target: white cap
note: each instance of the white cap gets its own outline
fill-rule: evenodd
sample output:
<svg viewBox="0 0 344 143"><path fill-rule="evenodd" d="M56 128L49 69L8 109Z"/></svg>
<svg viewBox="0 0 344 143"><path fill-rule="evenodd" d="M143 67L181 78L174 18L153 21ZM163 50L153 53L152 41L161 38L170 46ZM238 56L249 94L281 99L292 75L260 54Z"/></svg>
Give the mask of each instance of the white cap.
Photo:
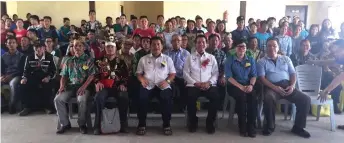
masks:
<svg viewBox="0 0 344 143"><path fill-rule="evenodd" d="M115 47L116 47L116 43L112 42L107 42L106 41L105 46L111 45Z"/></svg>

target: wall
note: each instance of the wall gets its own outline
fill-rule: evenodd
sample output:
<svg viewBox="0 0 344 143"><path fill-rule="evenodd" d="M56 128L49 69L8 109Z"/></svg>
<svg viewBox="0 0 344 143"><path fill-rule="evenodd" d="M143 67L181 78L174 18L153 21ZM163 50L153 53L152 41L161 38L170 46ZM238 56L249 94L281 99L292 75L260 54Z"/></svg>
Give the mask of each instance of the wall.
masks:
<svg viewBox="0 0 344 143"><path fill-rule="evenodd" d="M156 22L156 16L164 13L164 6L163 8L164 2L162 1L124 1L124 12L127 16L128 20L130 17L130 15L134 15L139 18L142 15L146 15L148 18L150 22Z"/></svg>
<svg viewBox="0 0 344 143"><path fill-rule="evenodd" d="M44 16L48 16L52 17L52 24L56 26L57 27L59 27L63 25L63 18L65 17L69 17L71 21L71 24L75 24L75 25L79 26L80 24L81 19L88 19L89 3L88 1L82 1L84 2L78 1L79 2L67 1L61 1L57 2L51 1L47 1L43 2L39 1L7 1L7 6L8 14L10 15L17 14L21 18L26 19L26 15L29 11L32 14L38 15L41 19Z"/></svg>
<svg viewBox="0 0 344 143"><path fill-rule="evenodd" d="M124 4L123 3L119 1L96 1L95 4L96 13L97 19L98 20L104 25L106 24L106 17L110 16L111 17L113 18L113 22L115 23L115 19L120 16L121 8L120 10L120 5Z"/></svg>
<svg viewBox="0 0 344 143"><path fill-rule="evenodd" d="M205 24L205 22L206 18L211 18L212 20L221 19L222 19L224 11L227 10L229 15L229 17L227 27L227 32L236 28L236 18L239 14L240 10L240 1L211 1L193 2L189 1L181 2L165 1L164 4L164 13L165 19L179 15L184 17L187 19L192 19L194 20L196 15L200 15L203 19Z"/></svg>

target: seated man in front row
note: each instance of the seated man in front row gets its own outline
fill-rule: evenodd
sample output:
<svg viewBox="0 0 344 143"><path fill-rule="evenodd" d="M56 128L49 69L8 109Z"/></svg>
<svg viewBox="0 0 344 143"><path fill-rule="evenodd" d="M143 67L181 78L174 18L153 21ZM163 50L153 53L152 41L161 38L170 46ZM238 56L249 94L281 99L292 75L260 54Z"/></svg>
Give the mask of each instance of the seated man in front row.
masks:
<svg viewBox="0 0 344 143"><path fill-rule="evenodd" d="M282 55L278 55L279 47L278 43L278 39L274 38L267 39L267 56L259 60L257 68L259 77L261 81L265 86L264 101L264 114L267 122L268 123L264 125L263 134L267 136L271 135L275 128L275 111L276 105L279 99L285 99L293 103L295 103L297 111L294 125L291 132L302 137L309 138L310 134L304 129L306 126L306 120L310 107L311 98L304 94L295 88L296 79L296 75L294 67L289 57Z"/></svg>
<svg viewBox="0 0 344 143"><path fill-rule="evenodd" d="M116 44L112 42L107 42L105 47L106 55L96 61L99 71L95 79L96 85L96 92L95 99L96 111L96 115L94 123L94 134L99 136L101 129L100 130L101 123L102 111L105 106L106 101L107 97L111 96L117 99L117 106L119 110L121 130L120 128L120 133L127 133L126 129L128 125L127 120L127 113L129 101L128 97L125 93L127 90L127 86L128 76L129 72L124 60L120 59L116 54Z"/></svg>
<svg viewBox="0 0 344 143"><path fill-rule="evenodd" d="M187 83L188 98L187 102L188 122L188 126L189 132L196 132L198 124L198 119L196 115L196 101L199 96L206 96L210 101L208 112L208 115L206 121L206 129L209 134L213 134L215 131L214 121L216 120L217 112L218 105L220 104L219 99L218 90L216 86L219 73L216 58L212 55L204 51L207 47L207 38L203 35L198 35L196 38L196 52L195 52L188 56L185 62L183 72L183 76Z"/></svg>
<svg viewBox="0 0 344 143"><path fill-rule="evenodd" d="M166 135L172 135L172 130L170 126L171 115L172 105L172 92L170 84L174 80L176 72L172 59L166 55L161 53L163 48L162 44L163 42L161 38L157 37L153 37L150 42L151 44L151 54L146 55L140 59L138 64L136 73L138 79L141 83L139 98L138 103L138 117L139 121L138 128L136 134L139 135L144 135L146 132L146 120L148 107L148 103L151 95L158 96L159 102L160 100L161 109L163 124L163 133Z"/></svg>
<svg viewBox="0 0 344 143"><path fill-rule="evenodd" d="M87 134L86 119L87 107L87 101L91 93L89 88L89 84L93 81L96 70L93 58L84 53L85 47L83 42L79 40L74 40L73 48L74 56L68 59L64 64L61 73L60 87L56 96L54 100L55 107L57 111L58 119L61 126L56 133L61 134L70 129L71 125L69 119L67 110L66 103L68 103L71 98L77 96L78 110L78 122L80 129L81 134ZM67 81L69 83L66 85Z"/></svg>
<svg viewBox="0 0 344 143"><path fill-rule="evenodd" d="M19 116L25 116L29 114L33 108L35 108L39 106L43 106L47 114L52 113L53 105L52 83L51 81L55 76L56 72L56 68L55 64L52 57L54 56L44 50L45 44L34 44L34 55L30 55L26 57L24 69L20 87L20 91L22 96L21 100L23 104L24 108L19 114Z"/></svg>

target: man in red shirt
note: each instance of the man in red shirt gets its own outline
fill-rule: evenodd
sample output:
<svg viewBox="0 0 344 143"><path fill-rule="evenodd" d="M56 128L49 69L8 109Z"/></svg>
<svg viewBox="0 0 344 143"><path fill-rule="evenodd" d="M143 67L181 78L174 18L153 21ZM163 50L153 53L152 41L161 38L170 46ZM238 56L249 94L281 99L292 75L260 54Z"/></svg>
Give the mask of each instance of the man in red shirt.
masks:
<svg viewBox="0 0 344 143"><path fill-rule="evenodd" d="M148 22L149 24L147 16L140 16L141 27L134 30L133 35L139 34L137 35L140 35L142 37L151 37L155 36L155 34L154 29L152 29L148 27Z"/></svg>
<svg viewBox="0 0 344 143"><path fill-rule="evenodd" d="M28 30L24 29L23 25L24 27L24 23L22 19L17 19L16 26L18 27L13 31L16 35L16 39L17 37L18 44L20 44L21 40L22 37L26 36L27 32L27 31Z"/></svg>

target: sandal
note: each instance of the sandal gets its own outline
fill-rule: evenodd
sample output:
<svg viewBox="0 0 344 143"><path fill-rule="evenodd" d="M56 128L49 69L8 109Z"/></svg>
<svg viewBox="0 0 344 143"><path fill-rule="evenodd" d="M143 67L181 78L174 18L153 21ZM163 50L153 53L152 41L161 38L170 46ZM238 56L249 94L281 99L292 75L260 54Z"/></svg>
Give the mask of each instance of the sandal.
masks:
<svg viewBox="0 0 344 143"><path fill-rule="evenodd" d="M137 132L136 130L136 134L142 136L146 134L146 128L144 127L138 127Z"/></svg>
<svg viewBox="0 0 344 143"><path fill-rule="evenodd" d="M163 128L163 134L167 136L168 136L172 135L172 131L171 127L167 127Z"/></svg>
<svg viewBox="0 0 344 143"><path fill-rule="evenodd" d="M344 130L344 125L340 125L339 124L338 129Z"/></svg>

